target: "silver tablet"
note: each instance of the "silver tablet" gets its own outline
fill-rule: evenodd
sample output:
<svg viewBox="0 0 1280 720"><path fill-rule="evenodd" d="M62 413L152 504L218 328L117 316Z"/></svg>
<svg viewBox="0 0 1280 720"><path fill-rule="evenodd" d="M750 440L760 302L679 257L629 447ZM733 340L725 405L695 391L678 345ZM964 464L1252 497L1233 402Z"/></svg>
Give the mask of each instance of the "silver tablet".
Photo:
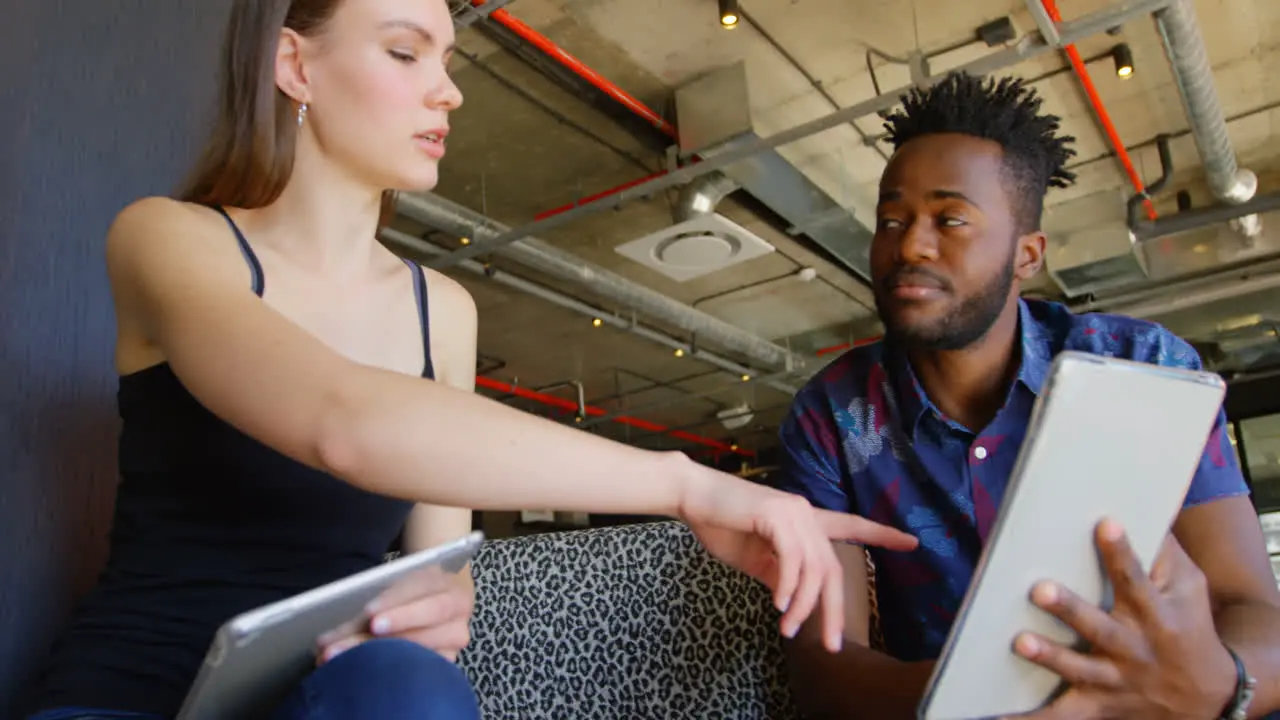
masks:
<svg viewBox="0 0 1280 720"><path fill-rule="evenodd" d="M176 720L223 720L259 717L275 707L315 666L319 638L364 631L370 619L365 608L375 599L395 605L433 592L470 561L483 542L484 536L478 531L456 541L405 556L295 596L247 612L228 621L220 628Z"/></svg>
<svg viewBox="0 0 1280 720"><path fill-rule="evenodd" d="M1150 568L1184 500L1223 401L1225 385L1218 375L1065 351L1058 356L1037 402L999 513L967 593L918 709L921 720L963 720L1013 715L1033 711L1053 699L1062 685L1060 677L1014 654L1013 641L1020 632L1031 631L1071 646L1079 641L1074 632L1029 601L1030 589L1040 580L1057 580L1092 604L1110 607L1110 590L1094 544L1096 523L1108 516L1122 524L1139 559Z"/></svg>

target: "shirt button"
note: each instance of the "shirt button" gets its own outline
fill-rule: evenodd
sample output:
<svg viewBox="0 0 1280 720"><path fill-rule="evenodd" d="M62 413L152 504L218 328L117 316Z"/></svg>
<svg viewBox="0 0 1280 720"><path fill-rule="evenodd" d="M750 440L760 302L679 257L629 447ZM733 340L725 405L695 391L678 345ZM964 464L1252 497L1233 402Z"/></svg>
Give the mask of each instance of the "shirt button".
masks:
<svg viewBox="0 0 1280 720"><path fill-rule="evenodd" d="M986 448L981 446L977 446L973 451L974 457L978 460L983 460L987 458L988 452Z"/></svg>

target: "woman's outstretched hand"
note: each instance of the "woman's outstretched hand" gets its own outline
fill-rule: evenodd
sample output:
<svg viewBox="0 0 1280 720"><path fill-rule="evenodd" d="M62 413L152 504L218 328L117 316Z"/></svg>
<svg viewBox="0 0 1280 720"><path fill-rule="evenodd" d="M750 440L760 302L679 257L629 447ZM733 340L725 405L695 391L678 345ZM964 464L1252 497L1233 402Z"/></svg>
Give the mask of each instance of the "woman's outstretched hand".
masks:
<svg viewBox="0 0 1280 720"><path fill-rule="evenodd" d="M710 474L690 482L681 500L680 514L710 554L766 584L773 592L775 606L783 613L780 629L785 636L792 637L821 600L825 646L833 653L842 647L844 624L842 569L830 541L845 541L903 551L913 550L918 544L916 537L852 514L815 509L806 499L708 470Z"/></svg>

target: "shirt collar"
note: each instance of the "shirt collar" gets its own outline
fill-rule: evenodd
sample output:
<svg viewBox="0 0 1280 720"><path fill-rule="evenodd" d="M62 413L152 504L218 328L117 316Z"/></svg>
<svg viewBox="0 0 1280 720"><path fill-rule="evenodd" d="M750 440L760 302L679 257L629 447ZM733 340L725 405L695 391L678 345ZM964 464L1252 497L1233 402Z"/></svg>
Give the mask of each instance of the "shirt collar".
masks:
<svg viewBox="0 0 1280 720"><path fill-rule="evenodd" d="M1021 385L1037 396L1043 387L1053 358L1053 342L1049 329L1037 319L1029 301L1019 298L1019 325L1018 334L1021 347L1021 362L1014 386ZM950 421L929 399L920 384L904 352L894 344L890 338L886 338L886 364L900 403L899 412L903 430L911 438L922 415L929 410L945 423Z"/></svg>

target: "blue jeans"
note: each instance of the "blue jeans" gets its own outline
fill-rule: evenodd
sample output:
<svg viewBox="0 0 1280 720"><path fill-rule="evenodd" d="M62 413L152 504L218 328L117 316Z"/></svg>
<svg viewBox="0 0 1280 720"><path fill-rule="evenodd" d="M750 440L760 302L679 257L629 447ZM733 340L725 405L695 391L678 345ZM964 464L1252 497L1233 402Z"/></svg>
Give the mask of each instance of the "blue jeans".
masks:
<svg viewBox="0 0 1280 720"><path fill-rule="evenodd" d="M271 720L337 720L375 718L379 720L479 720L480 712L475 694L461 669L438 654L406 640L378 639L366 642L343 653L314 671L300 684L271 716ZM40 713L27 720L164 720L153 715L81 708L61 708Z"/></svg>

